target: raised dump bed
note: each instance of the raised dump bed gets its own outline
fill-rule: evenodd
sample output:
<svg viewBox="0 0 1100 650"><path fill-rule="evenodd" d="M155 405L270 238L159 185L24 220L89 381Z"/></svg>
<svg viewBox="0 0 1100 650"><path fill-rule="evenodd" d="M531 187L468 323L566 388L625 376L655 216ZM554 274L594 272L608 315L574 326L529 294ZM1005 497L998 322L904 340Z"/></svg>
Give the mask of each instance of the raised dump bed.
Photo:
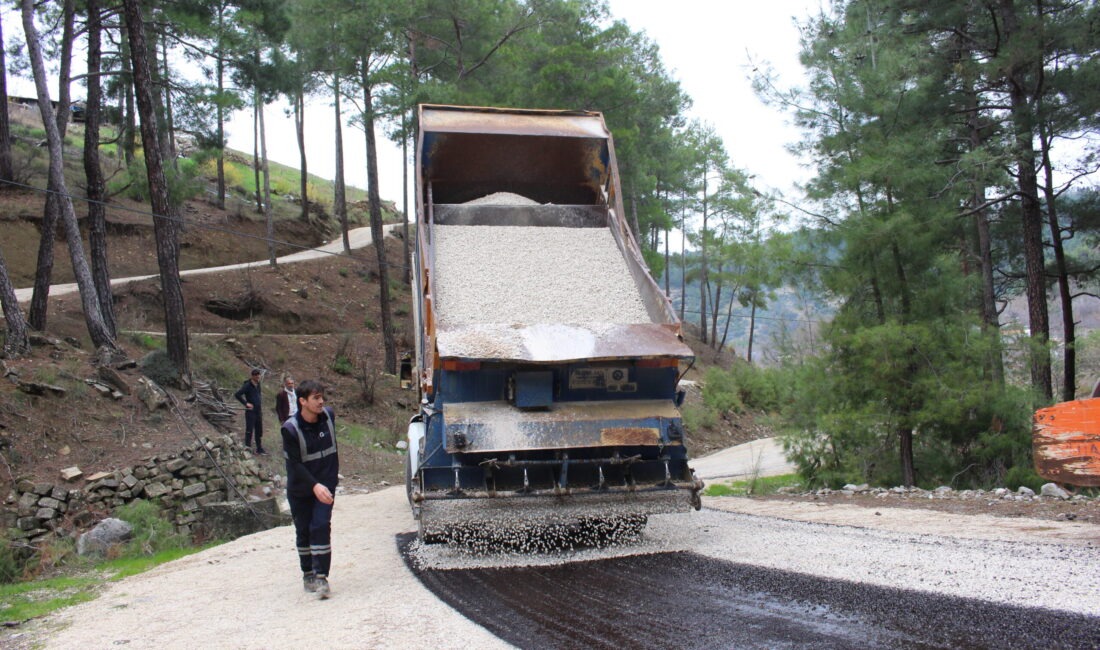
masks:
<svg viewBox="0 0 1100 650"><path fill-rule="evenodd" d="M552 529L557 540L583 530L613 537L638 533L648 514L698 508L699 483L688 466L677 390L681 361L691 357L670 304L645 269L638 246L623 220L612 141L599 113L422 106L418 150L416 280L417 363L422 410L410 425L409 497L425 538L443 540L529 540L539 529Z"/></svg>

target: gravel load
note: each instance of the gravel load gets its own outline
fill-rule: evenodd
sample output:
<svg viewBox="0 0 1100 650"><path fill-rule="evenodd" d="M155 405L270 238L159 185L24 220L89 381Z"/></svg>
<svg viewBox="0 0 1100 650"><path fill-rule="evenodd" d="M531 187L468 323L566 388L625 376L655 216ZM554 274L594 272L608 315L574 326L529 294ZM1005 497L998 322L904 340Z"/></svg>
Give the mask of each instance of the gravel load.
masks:
<svg viewBox="0 0 1100 650"><path fill-rule="evenodd" d="M538 202L518 194L507 192L497 192L467 202L463 205L511 205L515 206L532 205L538 205Z"/></svg>
<svg viewBox="0 0 1100 650"><path fill-rule="evenodd" d="M651 323L640 294L610 231L602 228L523 227L513 226L437 226L432 230L435 237L435 306L441 326L492 323L524 324Z"/></svg>

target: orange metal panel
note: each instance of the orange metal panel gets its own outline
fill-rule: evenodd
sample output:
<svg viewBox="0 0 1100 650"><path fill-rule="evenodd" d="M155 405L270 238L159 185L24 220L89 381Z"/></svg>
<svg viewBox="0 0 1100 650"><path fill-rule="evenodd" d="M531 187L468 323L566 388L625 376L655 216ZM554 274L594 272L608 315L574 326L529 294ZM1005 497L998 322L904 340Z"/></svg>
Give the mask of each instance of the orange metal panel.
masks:
<svg viewBox="0 0 1100 650"><path fill-rule="evenodd" d="M1033 422L1033 452L1036 471L1042 477L1056 482L1082 486L1100 486L1100 399L1088 399L1061 403L1036 411Z"/></svg>

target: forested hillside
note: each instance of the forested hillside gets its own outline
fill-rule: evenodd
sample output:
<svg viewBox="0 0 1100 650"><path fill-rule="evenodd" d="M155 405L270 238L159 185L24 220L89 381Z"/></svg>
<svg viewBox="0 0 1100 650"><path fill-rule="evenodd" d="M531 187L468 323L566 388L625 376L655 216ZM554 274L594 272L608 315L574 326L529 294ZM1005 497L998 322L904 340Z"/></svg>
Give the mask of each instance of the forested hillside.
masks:
<svg viewBox="0 0 1100 650"><path fill-rule="evenodd" d="M100 210L119 191L104 179L94 156L115 150L129 179L144 186L155 220L169 352L183 387L189 383L188 333L179 304L179 198L190 164L211 166L215 201L223 205L227 181L224 124L227 111L251 106L258 137L251 168L256 208L269 216L272 191L266 163L264 108L280 97L293 107L301 156L297 202L304 220L317 200L346 224L342 152L352 137L367 150L368 214L377 237L382 223L376 147L384 137L411 151L418 102L601 110L614 136L627 216L658 282L666 283L706 347L733 343L740 356L769 361L768 369L738 367L711 381L708 418L756 403L777 413L806 479L822 483L985 484L1030 481L1029 413L1038 405L1076 396L1093 383L1080 364L1097 341L1078 332L1082 312L1096 309L1100 202L1097 167L1100 120L1100 7L1094 0L829 1L818 14L799 18L807 85L785 88L764 63L752 70L759 98L790 117L803 134L795 147L814 174L800 195L774 196L753 186L753 170L733 167L726 144L706 121L687 118L691 99L663 63L657 43L612 16L598 0L239 0L92 0L37 3L27 0L3 12L3 35L14 52L4 66L36 80L51 165L45 177L27 178L11 155L7 113L0 120L0 180L51 190L43 204L44 224L60 223L69 243L90 337L97 347L112 349L114 333ZM304 141L305 97L327 97L336 116L337 171L332 196L319 197L308 181ZM5 299L6 353L17 356L27 347L26 330L44 327L51 262L39 255L35 296L26 313ZM73 84L86 88L84 143L87 177L73 187L60 171ZM390 285L407 280L406 265L391 265L379 251L377 274L384 368L397 370ZM89 248L85 260L69 198L88 202ZM699 56L725 56L737 44L705 43ZM177 147L183 140L195 144L186 164ZM53 227L43 228L42 251L52 248ZM1019 326L1008 318L1019 303L1026 307ZM76 51L87 75L71 74Z"/></svg>

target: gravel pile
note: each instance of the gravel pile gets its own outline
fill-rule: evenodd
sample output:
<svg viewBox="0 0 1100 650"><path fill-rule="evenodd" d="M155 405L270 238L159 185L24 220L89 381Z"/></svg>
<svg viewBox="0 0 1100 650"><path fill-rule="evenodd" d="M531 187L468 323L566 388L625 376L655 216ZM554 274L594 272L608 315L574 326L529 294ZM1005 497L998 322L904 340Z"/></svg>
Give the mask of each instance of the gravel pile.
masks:
<svg viewBox="0 0 1100 650"><path fill-rule="evenodd" d="M514 226L435 226L436 309L441 325L461 325L485 323L533 324L634 323L651 322L638 290L610 230L598 228L520 227Z"/></svg>
<svg viewBox="0 0 1100 650"><path fill-rule="evenodd" d="M518 194L507 192L498 192L466 202L465 205L511 205L515 206L534 205L538 205L538 202Z"/></svg>

